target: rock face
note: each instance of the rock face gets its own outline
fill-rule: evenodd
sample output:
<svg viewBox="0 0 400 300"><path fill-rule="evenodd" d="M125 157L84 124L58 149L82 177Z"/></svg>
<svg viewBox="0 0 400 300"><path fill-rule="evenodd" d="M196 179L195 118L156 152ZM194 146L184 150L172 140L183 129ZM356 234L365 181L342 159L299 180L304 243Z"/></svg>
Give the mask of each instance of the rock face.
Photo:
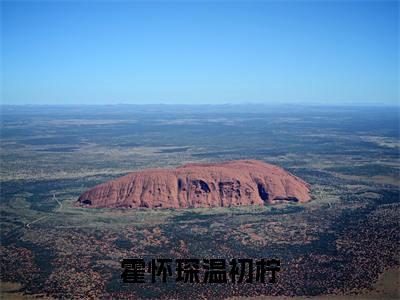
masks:
<svg viewBox="0 0 400 300"><path fill-rule="evenodd" d="M79 197L77 204L90 207L149 208L177 208L200 207L224 207L246 205L266 205L284 201L303 202L310 200L309 191L309 185L299 178L279 167L256 160L239 160L222 163L208 164L190 164L174 169L150 169L131 173L127 175L96 186Z"/></svg>

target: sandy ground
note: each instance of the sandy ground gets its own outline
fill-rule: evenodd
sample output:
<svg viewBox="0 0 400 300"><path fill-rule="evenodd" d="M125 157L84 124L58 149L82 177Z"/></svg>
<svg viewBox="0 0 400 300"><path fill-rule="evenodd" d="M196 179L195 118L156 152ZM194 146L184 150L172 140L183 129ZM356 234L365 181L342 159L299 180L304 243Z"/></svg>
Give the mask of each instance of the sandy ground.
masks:
<svg viewBox="0 0 400 300"><path fill-rule="evenodd" d="M372 291L360 291L360 295L324 295L309 297L277 297L269 296L251 297L253 298L245 297L238 297L230 298L230 300L240 300L244 299L259 300L301 300L310 299L314 300L318 299L325 300L379 300L400 299L400 268L393 268L395 269L390 269L381 274Z"/></svg>
<svg viewBox="0 0 400 300"><path fill-rule="evenodd" d="M0 282L0 299L9 300L21 300L36 299L40 298L46 300L51 299L53 298L45 297L45 295L26 295L19 291L22 287L23 286L18 283L10 282Z"/></svg>

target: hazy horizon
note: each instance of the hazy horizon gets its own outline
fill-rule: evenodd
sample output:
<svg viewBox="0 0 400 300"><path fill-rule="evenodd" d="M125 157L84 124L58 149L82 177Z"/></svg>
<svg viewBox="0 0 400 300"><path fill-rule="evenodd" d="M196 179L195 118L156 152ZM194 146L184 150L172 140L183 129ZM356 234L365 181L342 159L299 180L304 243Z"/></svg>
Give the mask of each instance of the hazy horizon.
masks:
<svg viewBox="0 0 400 300"><path fill-rule="evenodd" d="M366 107L364 108L373 107L392 108L390 107L400 108L400 102L391 103L373 102L369 103L337 102L333 103L321 102L320 103L314 102L307 102L303 103L293 102L284 102L280 103L272 102L241 102L209 103L178 103L180 102L172 103L168 102L140 103L127 102L127 103L79 103L31 103L0 103L0 107L4 107L13 106L17 107L32 106L49 106L60 107L64 106L68 107L81 106L172 106L207 106L216 107L229 106L233 107L250 106L275 107L282 107L295 105L298 107Z"/></svg>

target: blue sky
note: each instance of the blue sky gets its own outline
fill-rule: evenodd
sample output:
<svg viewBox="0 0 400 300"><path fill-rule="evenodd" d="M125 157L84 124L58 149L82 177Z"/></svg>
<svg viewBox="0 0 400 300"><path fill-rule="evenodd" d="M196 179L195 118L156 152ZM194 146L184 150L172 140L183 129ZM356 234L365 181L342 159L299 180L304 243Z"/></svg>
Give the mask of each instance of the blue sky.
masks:
<svg viewBox="0 0 400 300"><path fill-rule="evenodd" d="M199 2L139 1L108 2L86 1L49 2L39 1L2 1L1 5L2 15L2 82L1 103L6 104L52 104L183 103L187 104L208 103L213 104L259 102L269 104L290 103L309 104L370 104L397 105L399 100L399 3L395 1L337 1L235 1Z"/></svg>

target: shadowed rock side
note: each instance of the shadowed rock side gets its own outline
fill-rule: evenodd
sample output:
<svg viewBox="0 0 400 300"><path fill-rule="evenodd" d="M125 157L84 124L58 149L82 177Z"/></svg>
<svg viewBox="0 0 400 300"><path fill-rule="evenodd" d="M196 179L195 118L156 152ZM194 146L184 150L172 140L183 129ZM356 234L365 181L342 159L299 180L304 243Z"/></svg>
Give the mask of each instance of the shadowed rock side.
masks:
<svg viewBox="0 0 400 300"><path fill-rule="evenodd" d="M246 205L265 205L284 201L305 202L309 200L309 185L299 178L279 167L256 160L239 160L224 163L206 164L190 164L174 169L150 169L131 173L127 175L96 186L79 197L77 204L90 207L159 208L217 207L224 207Z"/></svg>

